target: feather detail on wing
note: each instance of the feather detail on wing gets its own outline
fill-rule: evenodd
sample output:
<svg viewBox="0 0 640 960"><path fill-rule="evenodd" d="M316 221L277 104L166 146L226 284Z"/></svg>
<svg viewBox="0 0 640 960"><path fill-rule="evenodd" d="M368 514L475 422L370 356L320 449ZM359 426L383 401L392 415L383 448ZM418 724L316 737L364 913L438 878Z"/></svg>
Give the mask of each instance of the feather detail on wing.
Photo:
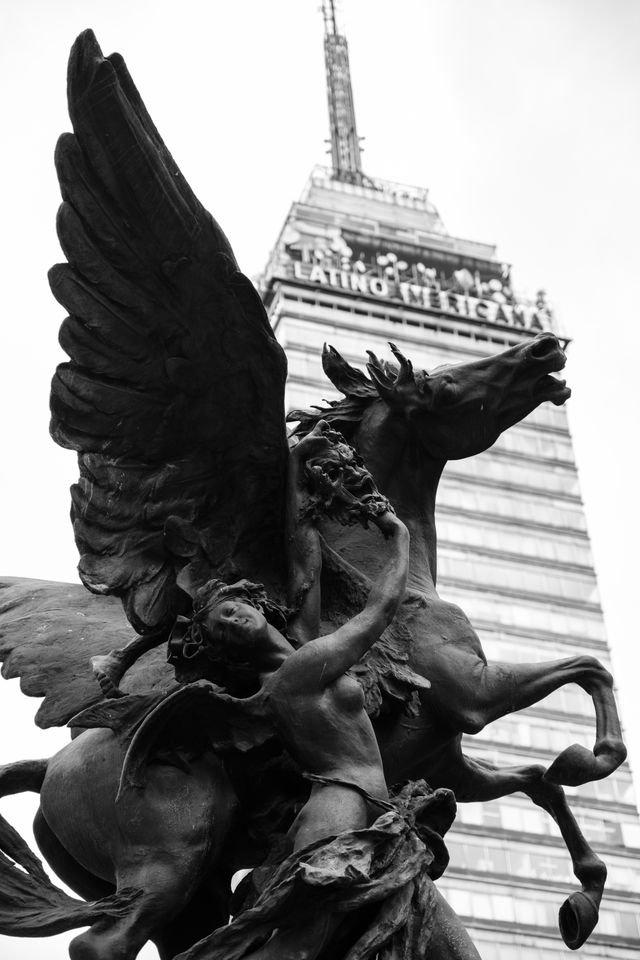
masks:
<svg viewBox="0 0 640 960"><path fill-rule="evenodd" d="M282 558L282 519L286 457L283 400L286 360L272 333L261 300L250 282L239 271L226 236L193 194L159 136L119 54L104 58L91 31L80 35L71 53L68 82L69 107L74 133L61 136L55 155L63 199L57 222L60 241L68 263L55 266L49 275L53 293L71 314L63 323L59 339L71 362L60 364L51 386L52 435L58 444L78 451L80 478L72 490L72 520L80 554L79 575L91 592L121 596L129 620L141 633L170 622L182 606L175 578L186 562L205 559L213 571L250 572L253 579L278 580ZM187 551L175 552L168 532L173 524L189 530Z"/></svg>
<svg viewBox="0 0 640 960"><path fill-rule="evenodd" d="M3 664L1 675L7 679L19 677L22 692L29 696L45 698L36 715L36 724L44 728L64 724L83 708L102 701L103 695L91 667L91 657L121 646L131 637L131 631L119 602L114 598L91 596L81 585L28 579L4 578L0 581L0 660ZM142 690L163 693L175 683L173 671L166 662L166 645L143 656L126 677L122 687L125 693Z"/></svg>

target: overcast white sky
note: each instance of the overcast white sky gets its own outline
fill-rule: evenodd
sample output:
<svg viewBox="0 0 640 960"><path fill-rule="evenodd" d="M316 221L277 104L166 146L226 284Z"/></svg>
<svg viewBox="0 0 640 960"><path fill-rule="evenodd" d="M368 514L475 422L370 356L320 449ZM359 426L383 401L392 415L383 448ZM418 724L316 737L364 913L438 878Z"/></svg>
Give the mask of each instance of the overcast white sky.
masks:
<svg viewBox="0 0 640 960"><path fill-rule="evenodd" d="M640 528L637 503L638 365L640 170L640 4L632 0L346 0L338 14L349 38L359 132L365 136L364 168L372 175L429 187L448 229L457 236L498 243L501 258L513 263L516 285L532 291L545 286L564 332L575 338L566 374L574 393L568 407L634 769L640 770L640 698L638 694L637 557ZM60 256L53 225L59 198L52 159L57 134L69 128L65 102L66 57L76 33L92 25L105 52L121 51L161 133L197 194L226 229L245 273L259 273L292 200L296 198L313 164L323 162L327 130L320 0L184 0L179 5L163 0L4 0L0 6L0 89L3 98L2 205L2 399L4 409L0 572L8 575L75 580L76 554L68 518L68 487L76 477L75 456L54 446L47 433L49 379L61 355L55 338L64 313L49 294L45 272ZM59 735L26 730L36 703L20 697L11 681L0 690L0 716L7 735L0 761L48 754ZM63 942L4 941L0 945L5 960L65 956ZM2 804L16 821L24 803Z"/></svg>

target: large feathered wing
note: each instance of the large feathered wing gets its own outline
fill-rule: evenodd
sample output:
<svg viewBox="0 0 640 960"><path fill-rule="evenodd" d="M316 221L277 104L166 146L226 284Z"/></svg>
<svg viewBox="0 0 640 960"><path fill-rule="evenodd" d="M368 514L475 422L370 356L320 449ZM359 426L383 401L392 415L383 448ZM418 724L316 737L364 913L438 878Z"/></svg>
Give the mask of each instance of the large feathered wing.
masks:
<svg viewBox="0 0 640 960"><path fill-rule="evenodd" d="M19 677L22 692L29 696L45 697L36 714L36 724L41 727L61 726L89 705L103 701L104 697L91 666L91 657L121 646L133 636L121 605L116 598L91 595L79 584L0 577L0 660L2 664L2 676L8 679ZM175 684L174 672L166 662L166 648L157 648L145 654L125 676L122 687L124 693L144 692L163 694Z"/></svg>
<svg viewBox="0 0 640 960"><path fill-rule="evenodd" d="M69 63L68 94L73 133L61 136L55 156L63 198L57 229L68 263L54 267L49 275L53 293L70 313L61 328L59 341L71 360L59 366L51 386L52 434L58 444L78 451L80 479L72 489L72 520L80 554L79 575L91 592L121 596L130 622L141 632L169 623L183 604L175 576L192 560L210 569L277 583L283 558L282 519L287 451L283 407L286 360L274 337L259 296L238 268L226 236L193 194L158 134L119 54L104 58L91 30L76 40Z"/></svg>

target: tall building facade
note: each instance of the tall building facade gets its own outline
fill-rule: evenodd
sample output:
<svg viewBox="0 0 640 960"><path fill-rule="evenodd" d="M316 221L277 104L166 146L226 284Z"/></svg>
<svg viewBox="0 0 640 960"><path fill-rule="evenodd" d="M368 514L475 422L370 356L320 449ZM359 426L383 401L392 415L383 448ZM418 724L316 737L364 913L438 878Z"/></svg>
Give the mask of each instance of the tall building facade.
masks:
<svg viewBox="0 0 640 960"><path fill-rule="evenodd" d="M498 260L493 246L450 236L426 190L372 179L362 174L345 40L336 29L333 4L325 2L325 35L333 168L313 170L301 199L292 206L262 278L264 298L277 335L289 358L288 404L298 409L336 396L320 365L323 342L334 345L352 365L363 366L368 348L385 357L391 339L420 369L494 354L548 329L559 332L543 291L530 303L514 294L509 268ZM565 408L545 404L504 434L491 450L468 460L448 463L439 491L437 512L439 593L461 606L479 633L488 659L518 662L555 659L589 652L611 667ZM447 838L452 862L438 886L466 924L484 960L555 960L568 955L557 929L558 907L577 886L567 852L554 821L521 793L488 803L460 805L457 820ZM640 828L629 768L625 763L608 779L566 791L583 832L608 865L609 875L598 926L580 953L587 958L630 960L640 955ZM480 735L465 737L464 752L504 767L537 762L547 765L570 743L593 744L595 728L592 701L579 687L568 685L535 706L490 724Z"/></svg>

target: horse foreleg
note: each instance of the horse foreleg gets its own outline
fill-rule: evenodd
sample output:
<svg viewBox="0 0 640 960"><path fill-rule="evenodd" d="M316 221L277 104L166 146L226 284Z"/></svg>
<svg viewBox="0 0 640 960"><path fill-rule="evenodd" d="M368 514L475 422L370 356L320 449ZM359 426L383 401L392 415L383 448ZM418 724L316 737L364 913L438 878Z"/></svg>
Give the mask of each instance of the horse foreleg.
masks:
<svg viewBox="0 0 640 960"><path fill-rule="evenodd" d="M570 949L577 949L586 941L598 922L599 910L607 874L606 866L590 847L569 807L565 793L561 786L547 782L546 778L533 784L524 791L539 806L550 814L557 823L572 860L573 872L582 885L582 889L570 895L561 906L559 914L559 926L564 941Z"/></svg>
<svg viewBox="0 0 640 960"><path fill-rule="evenodd" d="M546 778L551 782L575 786L608 776L625 760L626 753L612 687L612 677L596 658L588 656L577 656L555 661L516 664L497 661L486 663L479 661L475 669L467 675L462 699L465 723L459 728L469 733L476 733L492 721L535 704L568 683L577 683L590 695L594 703L596 718L596 738L593 752L577 744L570 746L559 755L546 772Z"/></svg>
<svg viewBox="0 0 640 960"><path fill-rule="evenodd" d="M460 769L455 771L456 785L451 784L460 802L480 802L495 799L519 791L524 792L537 805L549 813L557 823L571 859L574 874L581 884L581 890L570 895L560 908L559 927L564 941L570 949L576 949L583 944L596 926L607 873L606 866L590 847L570 809L562 787L546 781L544 767L537 765L508 768L498 768L488 763L462 756Z"/></svg>

